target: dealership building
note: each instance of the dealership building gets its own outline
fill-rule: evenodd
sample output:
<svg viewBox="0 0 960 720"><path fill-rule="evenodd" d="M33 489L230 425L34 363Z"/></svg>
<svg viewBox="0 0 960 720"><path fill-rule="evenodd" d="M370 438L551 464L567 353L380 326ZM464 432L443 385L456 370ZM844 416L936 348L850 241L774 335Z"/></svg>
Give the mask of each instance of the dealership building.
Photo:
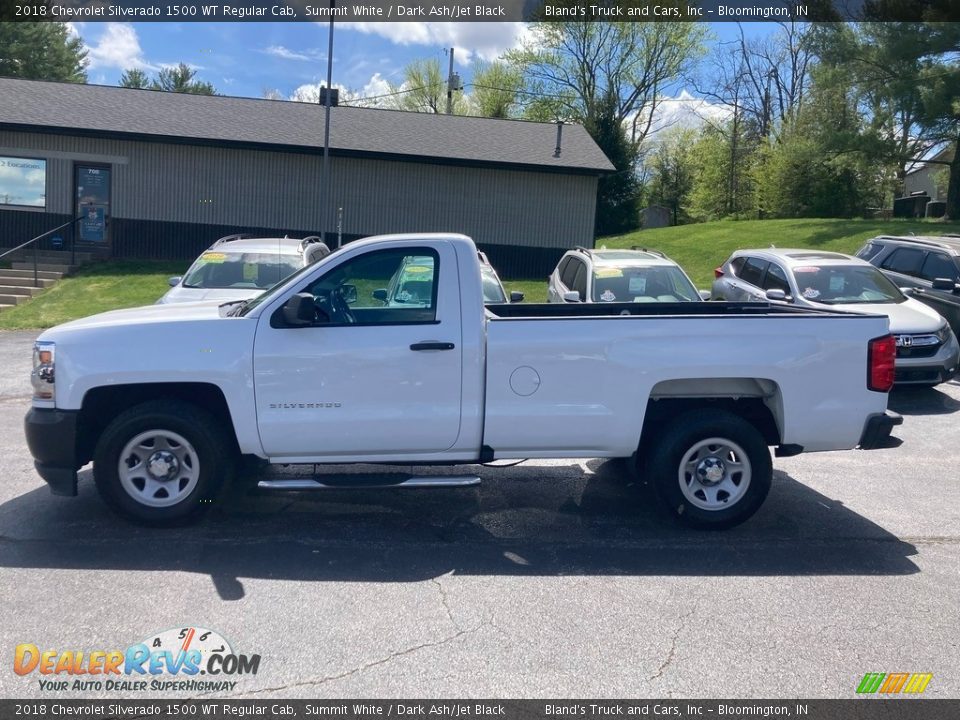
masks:
<svg viewBox="0 0 960 720"><path fill-rule="evenodd" d="M325 107L312 104L0 78L0 247L11 247L81 215L74 227L43 243L89 250L102 257L191 260L220 236L238 232L297 237L327 233L328 243L391 232L460 232L471 236L505 275L536 276L546 274L566 248L592 244L598 177L615 169L582 126L403 112L343 106L331 107L328 202L322 190Z"/></svg>

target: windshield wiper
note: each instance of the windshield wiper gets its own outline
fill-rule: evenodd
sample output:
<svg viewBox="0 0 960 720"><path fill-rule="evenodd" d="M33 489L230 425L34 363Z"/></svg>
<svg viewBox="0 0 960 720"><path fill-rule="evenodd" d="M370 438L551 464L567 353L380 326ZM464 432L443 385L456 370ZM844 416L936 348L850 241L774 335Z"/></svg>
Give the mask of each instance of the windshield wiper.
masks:
<svg viewBox="0 0 960 720"><path fill-rule="evenodd" d="M239 300L237 301L232 301L221 304L221 307L228 305L234 306L225 312L225 316L232 317L239 315L246 307L250 300Z"/></svg>

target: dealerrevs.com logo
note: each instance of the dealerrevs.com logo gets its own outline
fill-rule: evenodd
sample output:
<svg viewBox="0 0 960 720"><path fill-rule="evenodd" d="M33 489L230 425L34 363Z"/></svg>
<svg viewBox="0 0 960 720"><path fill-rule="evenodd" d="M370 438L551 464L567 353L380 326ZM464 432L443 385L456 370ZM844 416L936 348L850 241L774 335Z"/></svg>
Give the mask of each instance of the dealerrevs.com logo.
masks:
<svg viewBox="0 0 960 720"><path fill-rule="evenodd" d="M260 654L237 654L223 637L214 631L197 627L183 627L157 633L125 649L62 650L41 648L33 643L20 643L15 647L13 670L19 676L36 676L42 691L64 691L165 692L232 691L239 682L232 677L257 674L260 663Z"/></svg>

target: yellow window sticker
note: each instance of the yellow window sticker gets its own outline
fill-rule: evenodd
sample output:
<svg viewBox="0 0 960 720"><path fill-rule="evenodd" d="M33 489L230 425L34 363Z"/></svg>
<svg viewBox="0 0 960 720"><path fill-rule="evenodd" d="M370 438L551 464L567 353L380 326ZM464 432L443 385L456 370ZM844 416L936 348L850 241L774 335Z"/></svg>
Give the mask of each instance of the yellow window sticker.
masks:
<svg viewBox="0 0 960 720"><path fill-rule="evenodd" d="M227 257L226 253L214 252L205 253L201 256L201 260L208 263L224 263Z"/></svg>
<svg viewBox="0 0 960 720"><path fill-rule="evenodd" d="M623 275L621 268L598 268L594 270L595 277L600 278L622 277Z"/></svg>

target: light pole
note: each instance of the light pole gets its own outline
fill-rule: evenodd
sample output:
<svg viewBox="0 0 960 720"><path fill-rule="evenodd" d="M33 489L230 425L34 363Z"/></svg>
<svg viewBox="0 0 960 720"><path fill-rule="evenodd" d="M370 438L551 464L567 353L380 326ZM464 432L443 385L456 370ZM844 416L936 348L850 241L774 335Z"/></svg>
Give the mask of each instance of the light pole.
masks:
<svg viewBox="0 0 960 720"><path fill-rule="evenodd" d="M325 99L325 120L324 143L322 170L321 231L321 241L326 243L326 220L329 201L329 149L330 127L330 114L332 90L333 35L334 31L334 16L335 0L330 0L330 13L328 37L327 77Z"/></svg>

